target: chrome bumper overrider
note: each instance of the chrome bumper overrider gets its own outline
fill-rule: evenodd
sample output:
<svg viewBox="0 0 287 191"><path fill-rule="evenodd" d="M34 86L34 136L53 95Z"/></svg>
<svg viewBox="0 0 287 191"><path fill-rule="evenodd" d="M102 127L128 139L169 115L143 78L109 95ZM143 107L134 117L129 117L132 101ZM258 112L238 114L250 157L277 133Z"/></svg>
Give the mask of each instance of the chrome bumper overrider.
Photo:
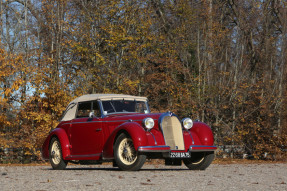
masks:
<svg viewBox="0 0 287 191"><path fill-rule="evenodd" d="M171 150L169 146L140 146L139 148L138 146L138 151L141 152L170 152ZM190 146L188 151L191 152L199 152L210 151L214 151L218 148L215 146L209 146L197 145L193 145L191 146Z"/></svg>

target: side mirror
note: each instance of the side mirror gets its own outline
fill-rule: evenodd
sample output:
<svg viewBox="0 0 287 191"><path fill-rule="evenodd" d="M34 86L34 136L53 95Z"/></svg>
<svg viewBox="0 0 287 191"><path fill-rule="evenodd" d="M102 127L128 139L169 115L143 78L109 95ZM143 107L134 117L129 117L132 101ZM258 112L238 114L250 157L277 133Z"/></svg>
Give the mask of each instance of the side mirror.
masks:
<svg viewBox="0 0 287 191"><path fill-rule="evenodd" d="M94 111L93 111L89 113L89 118L94 118L95 116Z"/></svg>

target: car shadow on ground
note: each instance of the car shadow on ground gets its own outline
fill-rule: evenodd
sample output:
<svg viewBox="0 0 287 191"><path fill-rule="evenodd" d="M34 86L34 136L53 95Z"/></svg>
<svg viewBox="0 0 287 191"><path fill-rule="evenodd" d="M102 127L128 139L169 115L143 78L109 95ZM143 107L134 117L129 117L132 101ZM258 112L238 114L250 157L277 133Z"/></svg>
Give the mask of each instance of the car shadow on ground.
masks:
<svg viewBox="0 0 287 191"><path fill-rule="evenodd" d="M72 171L70 170L77 171L92 171L90 170L97 171L121 171L120 169L116 167L114 168L107 168L91 167L86 167L80 168L82 167L75 167L77 168L73 167L67 167L64 171ZM171 168L173 169L169 168L143 168L139 170L139 172L142 171L188 171L189 169L185 168L187 169L177 168ZM45 168L42 170L54 170L51 168Z"/></svg>

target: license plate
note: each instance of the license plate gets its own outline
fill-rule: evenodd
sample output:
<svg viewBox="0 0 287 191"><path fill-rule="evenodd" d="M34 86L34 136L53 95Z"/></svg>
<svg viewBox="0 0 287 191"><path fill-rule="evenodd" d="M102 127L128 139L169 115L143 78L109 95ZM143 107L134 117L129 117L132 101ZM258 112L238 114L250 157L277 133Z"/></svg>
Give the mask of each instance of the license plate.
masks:
<svg viewBox="0 0 287 191"><path fill-rule="evenodd" d="M190 158L191 157L189 152L171 152L170 154L170 158Z"/></svg>

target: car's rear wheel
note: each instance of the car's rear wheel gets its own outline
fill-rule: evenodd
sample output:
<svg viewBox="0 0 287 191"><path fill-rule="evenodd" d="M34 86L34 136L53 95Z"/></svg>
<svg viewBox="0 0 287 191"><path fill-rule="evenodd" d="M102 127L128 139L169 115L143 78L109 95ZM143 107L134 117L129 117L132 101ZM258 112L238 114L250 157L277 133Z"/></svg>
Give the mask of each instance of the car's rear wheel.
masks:
<svg viewBox="0 0 287 191"><path fill-rule="evenodd" d="M62 170L66 168L68 162L64 160L63 160L62 156L62 152L61 145L59 141L56 137L53 137L51 140L49 148L49 158L52 168L56 170Z"/></svg>
<svg viewBox="0 0 287 191"><path fill-rule="evenodd" d="M214 158L214 153L212 152L202 152L204 153L198 152L200 153L192 153L191 158L185 159L183 161L186 166L191 170L204 170L210 165Z"/></svg>
<svg viewBox="0 0 287 191"><path fill-rule="evenodd" d="M119 135L115 143L114 148L114 155L115 161L118 167L122 170L131 171L135 171L140 169L143 165L146 159L146 157L145 155L141 155L135 150L134 145L132 139L128 136L125 134L123 133Z"/></svg>

